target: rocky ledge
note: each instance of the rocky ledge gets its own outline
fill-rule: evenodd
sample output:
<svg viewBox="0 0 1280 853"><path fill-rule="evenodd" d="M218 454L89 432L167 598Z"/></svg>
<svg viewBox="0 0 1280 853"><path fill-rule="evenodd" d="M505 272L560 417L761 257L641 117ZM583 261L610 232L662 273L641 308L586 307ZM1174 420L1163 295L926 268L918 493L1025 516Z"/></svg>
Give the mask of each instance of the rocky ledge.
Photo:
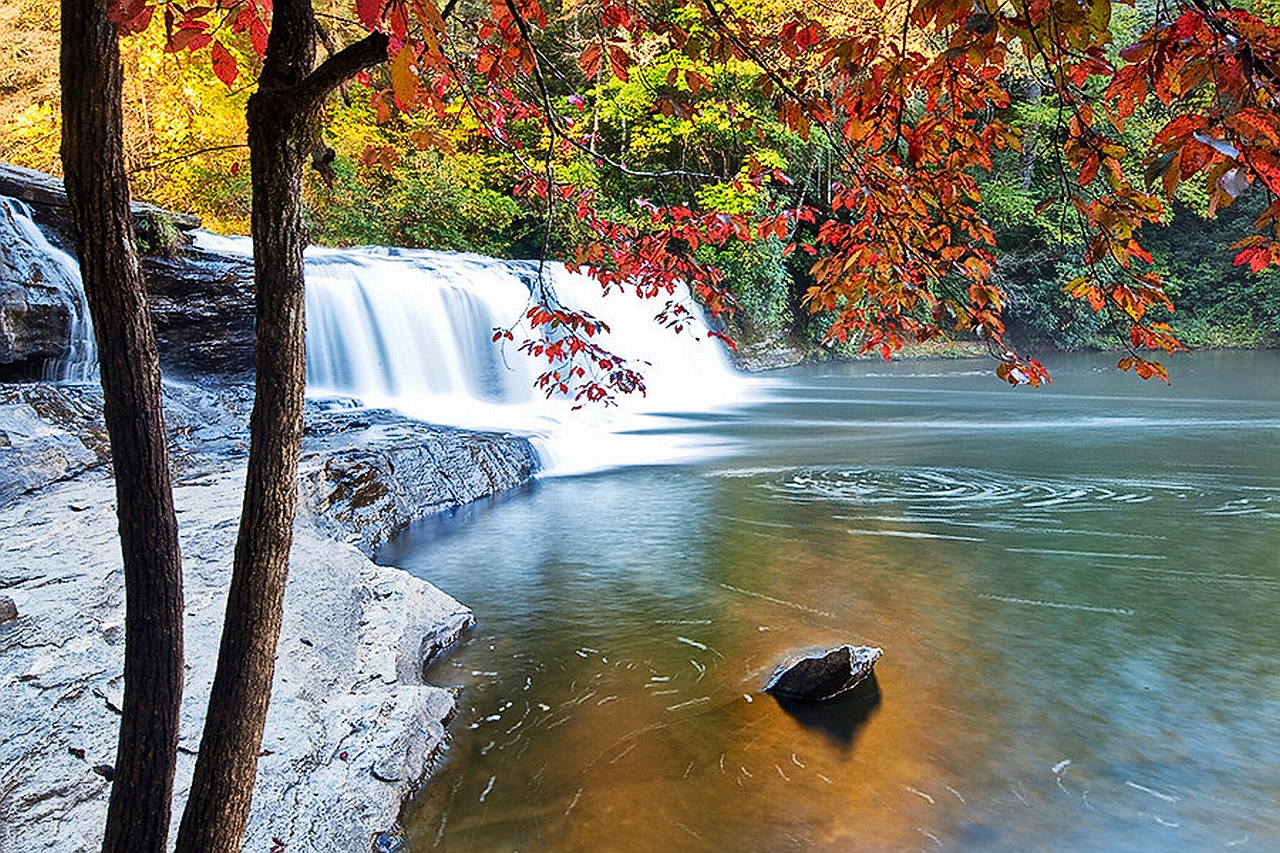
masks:
<svg viewBox="0 0 1280 853"><path fill-rule="evenodd" d="M525 439L431 428L384 412L324 411L312 407L300 483L302 506L297 524L272 699L245 850L268 850L279 840L288 852L362 853L394 826L402 804L442 749L455 692L427 682L430 659L460 639L473 621L469 610L438 589L397 569L373 564L365 554L416 516L517 486L533 476L537 460ZM0 600L0 685L6 711L0 718L0 851L97 851L105 815L123 688L123 584L116 533L114 484L102 463L106 454L92 388L0 385L0 470L26 472L0 483ZM174 814L185 799L212 677L237 525L242 483L246 389L169 386L167 405L174 446L175 489L184 558L187 670Z"/></svg>

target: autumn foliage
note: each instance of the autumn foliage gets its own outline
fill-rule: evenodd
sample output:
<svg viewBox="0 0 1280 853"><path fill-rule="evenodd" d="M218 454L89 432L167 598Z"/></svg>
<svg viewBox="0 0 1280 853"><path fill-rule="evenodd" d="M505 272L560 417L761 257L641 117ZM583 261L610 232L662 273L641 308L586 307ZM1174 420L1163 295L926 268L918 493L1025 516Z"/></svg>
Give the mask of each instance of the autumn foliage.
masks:
<svg viewBox="0 0 1280 853"><path fill-rule="evenodd" d="M993 232L981 213L981 174L1023 141L1008 117L1014 81L1036 80L1057 109L1052 134L1058 189L1035 213L1069 222L1083 240L1082 273L1067 284L1068 292L1108 318L1127 351L1118 365L1145 378L1168 376L1157 355L1182 348L1165 319L1174 306L1142 243L1142 226L1162 221L1168 200L1188 181L1202 183L1211 215L1249 193L1265 198L1253 233L1240 236L1235 263L1257 271L1280 261L1280 29L1250 11L1213 0L1185 0L1150 9L1128 45L1115 43L1112 0L881 0L843 12L738 0L684 0L662 5L613 0L496 0L438 5L432 0L357 0L323 37L326 45L377 30L390 36L386 66L360 77L378 121L417 111L467 126L488 143L506 146L520 169L515 191L575 225L578 245L563 260L611 287L666 301L659 320L681 329L692 323L688 308L671 299L685 283L713 316L734 309L734 287L698 248L775 239L810 258L806 306L834 316L826 335L889 356L907 343L962 335L986 342L1002 380L1037 385L1049 379L1040 363L1018 356L1006 342ZM637 172L601 137L598 110L609 79L624 81L660 56L670 67L652 102L665 119L686 120L714 112L735 135L761 136L767 120L803 142L823 168L767 163L748 156L697 177L728 187L731 204L679 193L691 171ZM241 63L269 49L270 0L216 0L206 5L113 0L113 16L125 34L162 21L170 50L207 51L213 70L229 87L243 84ZM547 364L540 384L549 392L608 402L615 394L644 390L643 377L600 343L603 323L562 306L548 288L533 297L526 319L536 332L523 348ZM672 188L629 204L603 195L594 174L610 168ZM1139 116L1158 116L1148 151L1131 151L1125 125ZM452 151L444 134L421 132L412 144ZM368 149L363 159L394 167L397 152ZM514 339L513 329L498 329L494 339ZM747 101L768 106L765 114L744 108Z"/></svg>

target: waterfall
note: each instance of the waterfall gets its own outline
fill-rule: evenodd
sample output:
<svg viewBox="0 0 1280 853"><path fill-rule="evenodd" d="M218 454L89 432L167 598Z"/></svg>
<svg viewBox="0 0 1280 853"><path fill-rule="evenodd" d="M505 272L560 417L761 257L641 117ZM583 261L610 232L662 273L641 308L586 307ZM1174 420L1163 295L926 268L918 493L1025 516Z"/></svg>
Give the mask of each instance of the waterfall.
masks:
<svg viewBox="0 0 1280 853"><path fill-rule="evenodd" d="M606 321L611 330L603 344L644 374L648 394L623 396L615 408L545 397L534 382L545 366L518 350L518 342L530 333L520 322L530 303L530 289L540 272L535 261L503 261L471 254L364 246L356 249L309 249L306 256L308 394L352 397L369 406L387 406L432 423L525 433L535 441L549 473L566 474L622 465L680 461L709 454L718 449L690 430L683 439L657 430L690 420L690 416L744 401L749 384L732 369L719 342L689 328L677 335L652 319L667 299L649 301L616 291L606 296L597 282L550 263L541 271L562 303ZM248 255L252 248L247 238L230 238L199 232L197 242L209 250ZM515 325L516 344L493 343L493 330ZM687 291L676 295L699 316Z"/></svg>
<svg viewBox="0 0 1280 853"><path fill-rule="evenodd" d="M51 304L57 314L66 318L68 347L64 356L47 364L44 378L53 381L80 382L97 380L96 346L77 261L74 257L51 244L32 217L30 207L18 200L0 195L0 263L6 265L5 276L21 283L25 289L29 307L41 303Z"/></svg>

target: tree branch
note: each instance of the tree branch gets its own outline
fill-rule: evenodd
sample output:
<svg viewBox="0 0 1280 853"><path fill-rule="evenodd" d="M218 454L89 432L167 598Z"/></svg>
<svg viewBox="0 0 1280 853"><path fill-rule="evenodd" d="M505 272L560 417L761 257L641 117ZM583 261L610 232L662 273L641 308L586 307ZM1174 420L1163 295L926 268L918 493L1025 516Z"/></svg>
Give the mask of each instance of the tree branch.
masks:
<svg viewBox="0 0 1280 853"><path fill-rule="evenodd" d="M295 95L298 105L304 109L317 106L334 90L361 71L375 66L387 61L387 54L390 41L386 33L374 32L327 58L299 83Z"/></svg>

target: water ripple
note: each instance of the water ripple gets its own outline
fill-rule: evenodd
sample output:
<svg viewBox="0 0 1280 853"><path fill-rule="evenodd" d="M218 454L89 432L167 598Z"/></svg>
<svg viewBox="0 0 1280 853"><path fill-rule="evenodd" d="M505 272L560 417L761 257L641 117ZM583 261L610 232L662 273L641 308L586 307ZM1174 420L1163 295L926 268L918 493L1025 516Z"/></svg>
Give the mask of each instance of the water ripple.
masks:
<svg viewBox="0 0 1280 853"><path fill-rule="evenodd" d="M1209 516L1249 515L1268 519L1280 518L1280 486L1246 486L1209 476L1180 481L1117 479L1067 480L971 469L909 468L896 467L868 468L827 467L753 472L764 478L759 487L790 502L824 502L861 507L896 505L914 513L952 514L958 511L1024 511L1036 515L1085 510L1107 510L1121 506L1147 504L1160 498L1199 503L1198 513Z"/></svg>

